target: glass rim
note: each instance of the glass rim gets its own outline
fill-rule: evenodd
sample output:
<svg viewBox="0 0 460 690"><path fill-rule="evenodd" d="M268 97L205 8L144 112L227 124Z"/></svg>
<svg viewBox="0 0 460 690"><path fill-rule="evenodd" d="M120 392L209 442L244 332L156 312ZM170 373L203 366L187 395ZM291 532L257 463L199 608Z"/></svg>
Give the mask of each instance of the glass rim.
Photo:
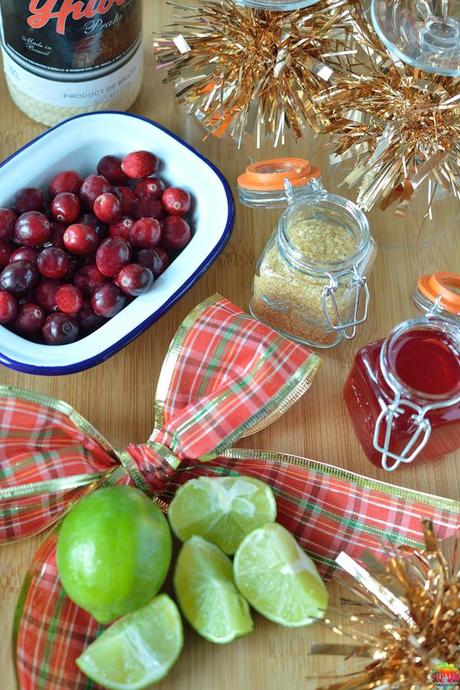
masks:
<svg viewBox="0 0 460 690"><path fill-rule="evenodd" d="M404 321L394 328L390 334L383 342L380 361L383 375L386 381L394 391L409 399L422 401L427 405L428 409L437 407L436 403L442 403L445 407L460 402L460 387L454 395L440 394L432 394L410 387L396 372L395 360L392 356L392 350L401 336L412 330L424 329L440 331L447 334L457 344L457 348L460 358L460 325L452 319L439 315L433 316L432 315Z"/></svg>

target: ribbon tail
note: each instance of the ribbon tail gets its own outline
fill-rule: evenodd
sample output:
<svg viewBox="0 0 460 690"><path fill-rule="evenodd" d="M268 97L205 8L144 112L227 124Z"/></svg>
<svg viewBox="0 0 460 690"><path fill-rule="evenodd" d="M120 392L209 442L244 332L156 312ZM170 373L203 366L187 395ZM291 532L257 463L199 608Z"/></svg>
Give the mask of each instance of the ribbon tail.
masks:
<svg viewBox="0 0 460 690"><path fill-rule="evenodd" d="M87 690L99 687L80 673L75 661L100 631L100 627L92 616L74 604L65 594L60 583L56 563L56 552L57 532L50 535L37 552L26 579L16 614L16 636L15 643L18 684L22 690Z"/></svg>
<svg viewBox="0 0 460 690"><path fill-rule="evenodd" d="M232 449L208 464L199 463L182 465L157 500L165 511L180 485L196 477L209 476L248 475L268 483L274 491L278 513L277 520L292 532L304 550L315 560L319 570L326 579L330 579L338 567L335 560L342 550L357 561L364 552L371 552L379 561L387 556L385 544L389 542L395 545L422 548L424 544L423 520L430 519L433 523L440 540L460 534L460 502L410 490L380 482L336 467L305 458L279 453L241 449Z"/></svg>

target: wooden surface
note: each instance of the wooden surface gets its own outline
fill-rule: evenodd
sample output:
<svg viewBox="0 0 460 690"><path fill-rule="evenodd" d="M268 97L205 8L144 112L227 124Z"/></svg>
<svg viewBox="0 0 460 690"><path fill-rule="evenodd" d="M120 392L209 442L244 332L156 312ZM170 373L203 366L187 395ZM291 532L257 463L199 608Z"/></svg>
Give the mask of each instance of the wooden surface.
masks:
<svg viewBox="0 0 460 690"><path fill-rule="evenodd" d="M240 444L248 447L276 450L307 456L390 482L460 500L460 454L449 456L433 464L418 465L387 475L373 467L366 459L349 424L342 399L342 386L356 351L365 343L383 336L400 321L415 314L410 295L418 275L440 269L454 271L459 269L460 237L458 232L452 232L423 249L380 249L370 283L373 299L368 322L354 341L324 353L324 366L307 395L279 422ZM124 447L129 441L142 442L148 437L152 426L154 393L159 370L170 340L185 315L198 303L217 291L245 309L249 300L255 262L274 227L277 213L248 210L237 204L236 224L232 239L223 254L203 278L164 318L128 347L101 366L77 375L45 378L23 375L1 368L0 381L64 399L77 409L117 446ZM302 690L315 687L330 674L343 670L342 661L330 657L308 658L309 642L322 640L324 634L320 626L292 631L282 629L257 617L255 633L227 647L212 646L187 629L185 650L180 661L168 679L158 686L160 690ZM250 142L238 152L231 142L201 141L202 131L175 105L172 88L160 86L160 78L154 71L150 54L152 32L171 16L162 0L146 1L145 31L147 68L143 92L132 110L159 121L192 143L222 169L234 189L237 174L255 157L272 157L273 151L267 144L258 153ZM10 643L13 613L25 571L42 537L4 548L0 552L0 668L2 672L2 690L14 690L15 684ZM44 129L20 113L12 104L2 78L0 85L0 158L5 157ZM307 138L302 142L277 149L280 155L292 154L307 157L320 164L325 163L324 142ZM392 229L392 215L380 219L383 229ZM327 185L329 176L325 171L324 178Z"/></svg>

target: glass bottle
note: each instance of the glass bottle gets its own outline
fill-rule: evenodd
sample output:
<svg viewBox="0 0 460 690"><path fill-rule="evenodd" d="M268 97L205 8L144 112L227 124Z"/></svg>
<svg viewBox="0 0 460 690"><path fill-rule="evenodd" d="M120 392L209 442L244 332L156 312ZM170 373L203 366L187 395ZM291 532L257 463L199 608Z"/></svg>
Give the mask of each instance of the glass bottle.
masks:
<svg viewBox="0 0 460 690"><path fill-rule="evenodd" d="M124 110L131 106L139 93L142 82L143 62L142 39L142 0L73 0L63 3L58 0L0 0L1 40L4 67L8 86L12 99L20 109L33 119L48 125L53 125L68 117L90 111L111 109Z"/></svg>
<svg viewBox="0 0 460 690"><path fill-rule="evenodd" d="M279 221L257 264L254 280L253 292L249 307L252 315L290 338L314 347L329 348L355 336L357 329L367 318L370 294L366 280L375 256L375 247L366 217L357 206L342 197L330 194L323 189L319 177L321 172L302 159L281 158L261 162L248 167L245 173L238 178L238 192L241 203L254 208L270 208L287 207Z"/></svg>
<svg viewBox="0 0 460 690"><path fill-rule="evenodd" d="M393 471L403 464L408 464L416 460L433 460L456 450L460 445L460 275L448 273L436 273L420 278L414 293L415 304L426 313L423 317L406 321L398 325L388 337L365 346L358 352L344 388L344 397L354 430L366 454L372 463L388 471Z"/></svg>

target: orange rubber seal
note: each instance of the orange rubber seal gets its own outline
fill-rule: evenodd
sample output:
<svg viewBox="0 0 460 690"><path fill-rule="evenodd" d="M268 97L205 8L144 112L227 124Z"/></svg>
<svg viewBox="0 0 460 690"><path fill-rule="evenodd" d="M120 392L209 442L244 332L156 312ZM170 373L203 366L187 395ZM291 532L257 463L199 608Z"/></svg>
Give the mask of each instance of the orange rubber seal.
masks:
<svg viewBox="0 0 460 690"><path fill-rule="evenodd" d="M433 274L422 276L418 282L418 289L423 295L431 301L435 302L437 298L441 297L441 307L452 313L460 314L460 275L455 273L445 272L437 272ZM457 291L453 290L454 287Z"/></svg>
<svg viewBox="0 0 460 690"><path fill-rule="evenodd" d="M293 186L307 185L311 180L320 177L320 169L310 165L309 161L301 158L296 158L286 157L261 161L248 166L243 174L238 177L238 186L245 189L256 191L276 191L284 189L284 180L288 179Z"/></svg>

